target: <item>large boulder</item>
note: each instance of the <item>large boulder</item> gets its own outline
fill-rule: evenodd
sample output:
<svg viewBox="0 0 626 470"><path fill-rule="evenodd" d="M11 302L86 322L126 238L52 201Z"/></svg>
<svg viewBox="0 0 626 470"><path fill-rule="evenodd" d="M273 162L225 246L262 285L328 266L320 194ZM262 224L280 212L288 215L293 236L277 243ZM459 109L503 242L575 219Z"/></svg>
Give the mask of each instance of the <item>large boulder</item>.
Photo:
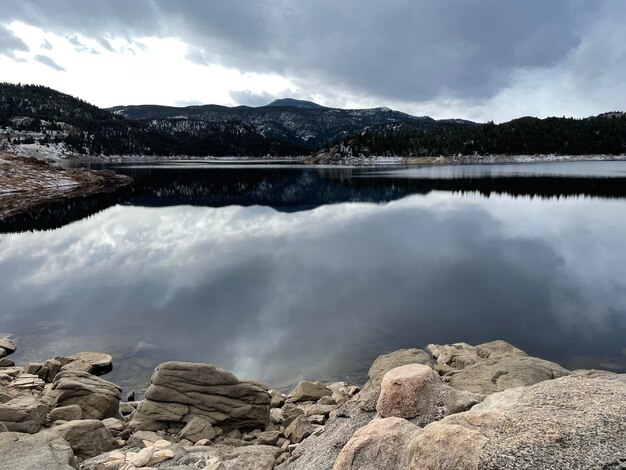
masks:
<svg viewBox="0 0 626 470"><path fill-rule="evenodd" d="M78 463L69 444L59 436L46 433L39 433L34 435L10 432L0 433L0 470L73 470L78 469Z"/></svg>
<svg viewBox="0 0 626 470"><path fill-rule="evenodd" d="M380 386L384 375L389 371L397 367L409 364L423 364L431 367L435 364L430 354L421 349L402 349L394 352L378 356L370 368L368 374L368 380L361 392L357 395L357 399L364 411L374 411L380 392Z"/></svg>
<svg viewBox="0 0 626 470"><path fill-rule="evenodd" d="M49 408L36 397L29 395L17 397L3 404L0 404L0 422L4 424L9 431L27 433L34 433L38 432L45 421Z"/></svg>
<svg viewBox="0 0 626 470"><path fill-rule="evenodd" d="M439 375L430 367L418 364L409 364L392 369L386 373L382 381L380 394L377 404L378 415L384 418L395 417L408 419L418 426L424 426L451 414L467 410L482 400L485 396L457 390L443 383Z"/></svg>
<svg viewBox="0 0 626 470"><path fill-rule="evenodd" d="M14 353L17 349L15 344L11 339L7 337L2 337L4 338L0 338L0 358L3 358Z"/></svg>
<svg viewBox="0 0 626 470"><path fill-rule="evenodd" d="M333 470L395 470L408 468L408 446L417 435L422 431L420 427L402 418L385 418L381 419L375 419L365 426L357 430L341 451L334 465Z"/></svg>
<svg viewBox="0 0 626 470"><path fill-rule="evenodd" d="M121 388L112 383L86 372L74 371L64 371L57 374L50 390L50 395L53 400L55 407L64 407L70 405L78 405L82 410L82 419L95 419L100 420L111 417L118 417L121 392Z"/></svg>
<svg viewBox="0 0 626 470"><path fill-rule="evenodd" d="M97 376L103 375L111 371L113 367L112 361L112 357L108 354L97 352L79 352L79 353L66 357L71 361L61 368L61 371L68 370L78 370L90 373Z"/></svg>
<svg viewBox="0 0 626 470"><path fill-rule="evenodd" d="M569 376L538 383L529 387L512 388L492 395L468 411L450 416L429 425L412 441L409 452L410 469L430 469L453 468L463 469L544 468L557 469L620 468L626 460L626 384L618 378L600 377Z"/></svg>
<svg viewBox="0 0 626 470"><path fill-rule="evenodd" d="M290 393L287 397L286 402L291 403L310 401L316 401L323 397L330 396L332 395L332 391L320 382L301 381L297 385Z"/></svg>
<svg viewBox="0 0 626 470"><path fill-rule="evenodd" d="M67 357L57 357L46 360L43 364L33 363L29 364L28 368L28 372L32 374L37 374L40 378L46 382L51 383L55 380L56 376L59 372L66 371L86 372L98 376L104 375L112 370L113 366L112 361L112 357L108 354L96 352L81 352Z"/></svg>
<svg viewBox="0 0 626 470"><path fill-rule="evenodd" d="M462 342L442 345L436 344L429 344L425 349L432 354L435 359L435 369L442 374L463 369L483 359L501 357L506 355L523 357L527 355L525 352L502 340L496 340L491 342L485 343L475 346Z"/></svg>
<svg viewBox="0 0 626 470"><path fill-rule="evenodd" d="M571 373L556 363L533 357L515 356L507 355L483 359L455 373L449 377L449 385L458 389L481 394L489 394L505 390L509 388L532 385L542 381L558 378Z"/></svg>
<svg viewBox="0 0 626 470"><path fill-rule="evenodd" d="M51 429L48 433L53 433L61 437L69 443L76 456L82 459L93 457L112 450L117 446L116 442L107 427L100 421L92 419L71 421Z"/></svg>
<svg viewBox="0 0 626 470"><path fill-rule="evenodd" d="M158 430L187 423L195 417L200 417L228 432L233 429L247 430L264 428L269 422L270 396L267 390L258 384L240 381L231 373L212 365L182 362L167 362L159 365L152 376L151 383L145 394L145 398L139 405L129 426L136 430Z"/></svg>
<svg viewBox="0 0 626 470"><path fill-rule="evenodd" d="M374 418L375 413L371 411L365 411L355 399L347 402L338 409L330 414L330 419L326 422L324 432L318 436L311 436L306 439L293 451L291 461L285 466L289 470L331 470L341 449L346 445L357 429L362 428Z"/></svg>

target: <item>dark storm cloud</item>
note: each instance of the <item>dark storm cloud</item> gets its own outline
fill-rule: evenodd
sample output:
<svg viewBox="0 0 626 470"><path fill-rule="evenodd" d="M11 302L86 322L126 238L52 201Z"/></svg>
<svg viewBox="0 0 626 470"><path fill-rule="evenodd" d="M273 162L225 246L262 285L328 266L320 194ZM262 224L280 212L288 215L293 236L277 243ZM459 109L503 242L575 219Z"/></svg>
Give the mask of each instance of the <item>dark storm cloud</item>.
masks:
<svg viewBox="0 0 626 470"><path fill-rule="evenodd" d="M219 63L245 71L274 72L290 76L304 83L339 87L356 93L402 101L422 101L440 97L479 99L491 97L511 83L513 73L518 70L553 66L566 58L580 43L586 25L594 21L604 5L614 5L613 1L528 0L523 2L505 2L497 0L453 0L434 2L426 0L393 0L386 2L363 0L296 2L284 0L211 2L199 1L174 2L162 0L110 1L62 0L54 3L41 0L10 0L2 16L69 34L78 32L101 42L103 37L176 36L190 44L189 60L199 63Z"/></svg>
<svg viewBox="0 0 626 470"><path fill-rule="evenodd" d="M45 65L57 71L65 71L65 69L61 66L57 64L54 60L47 56L41 55L36 55L34 58L35 61Z"/></svg>
<svg viewBox="0 0 626 470"><path fill-rule="evenodd" d="M29 50L28 46L22 40L1 24L0 25L0 55L4 55L12 59L16 59L15 52L18 51L28 52Z"/></svg>

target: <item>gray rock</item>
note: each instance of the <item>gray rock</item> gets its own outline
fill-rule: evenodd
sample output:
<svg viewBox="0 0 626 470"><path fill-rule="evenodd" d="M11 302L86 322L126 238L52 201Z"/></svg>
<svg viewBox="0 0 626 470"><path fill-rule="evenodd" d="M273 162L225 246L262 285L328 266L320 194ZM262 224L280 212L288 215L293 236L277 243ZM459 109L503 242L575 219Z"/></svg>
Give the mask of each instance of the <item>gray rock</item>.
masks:
<svg viewBox="0 0 626 470"><path fill-rule="evenodd" d="M304 411L300 408L296 408L292 410L285 410L285 408L284 408L280 411L282 411L284 418L282 425L284 429L285 428L288 427L290 423L299 416L304 415L305 415Z"/></svg>
<svg viewBox="0 0 626 470"><path fill-rule="evenodd" d="M45 421L48 411L48 407L34 396L28 395L14 398L4 404L0 404L0 420L6 427L9 431L27 433L34 433L38 432Z"/></svg>
<svg viewBox="0 0 626 470"><path fill-rule="evenodd" d="M435 369L442 373L461 370L486 358L493 358L505 356L516 356L521 357L526 356L525 352L502 340L497 340L491 342L485 343L475 346L463 342L443 345L435 344L429 344L425 349L432 354L435 359Z"/></svg>
<svg viewBox="0 0 626 470"><path fill-rule="evenodd" d="M87 372L97 376L101 376L111 371L113 367L112 361L112 357L108 354L97 352L79 352L79 353L66 357L71 361L60 369L63 370L79 370Z"/></svg>
<svg viewBox="0 0 626 470"><path fill-rule="evenodd" d="M118 418L121 389L116 385L86 372L72 371L64 371L57 374L51 389L50 395L56 407L71 405L78 405L82 410L84 419L95 419L100 420L111 417Z"/></svg>
<svg viewBox="0 0 626 470"><path fill-rule="evenodd" d="M482 358L493 358L508 355L513 356L524 357L528 355L520 349L519 349L507 342L502 340L497 340L480 344L476 346L476 353Z"/></svg>
<svg viewBox="0 0 626 470"><path fill-rule="evenodd" d="M412 468L461 468L468 469L531 468L560 469L619 468L626 459L626 429L624 418L626 414L626 385L619 380L597 377L569 376L538 383L529 387L514 388L489 396L480 404L465 412L449 416L428 426L411 444L409 454Z"/></svg>
<svg viewBox="0 0 626 470"><path fill-rule="evenodd" d="M273 431L264 431L259 433L256 437L256 443L260 445L268 445L272 446L276 445L278 441L281 437L281 431Z"/></svg>
<svg viewBox="0 0 626 470"><path fill-rule="evenodd" d="M318 405L337 405L337 403L335 399L331 396L323 396L325 397L321 397L317 402Z"/></svg>
<svg viewBox="0 0 626 470"><path fill-rule="evenodd" d="M359 403L354 400L350 400L337 410L331 414L329 419L326 423L324 433L319 436L306 438L293 452L292 457L285 467L290 470L331 470L341 449L346 445L356 430L364 426L374 418L375 413L363 410Z"/></svg>
<svg viewBox="0 0 626 470"><path fill-rule="evenodd" d="M115 437L120 433L124 431L125 429L124 423L120 420L116 418L107 418L101 421L109 430L114 437Z"/></svg>
<svg viewBox="0 0 626 470"><path fill-rule="evenodd" d="M8 432L10 433L0 433L0 470L73 470L78 469L78 463L70 446L65 440L57 436L46 433L39 433L34 435Z"/></svg>
<svg viewBox="0 0 626 470"><path fill-rule="evenodd" d="M10 385L13 388L21 390L43 390L45 383L38 376L25 373L22 373L14 378Z"/></svg>
<svg viewBox="0 0 626 470"><path fill-rule="evenodd" d="M186 423L196 416L201 417L227 431L234 429L246 430L264 428L269 422L270 396L266 389L253 383L239 381L233 374L211 365L180 362L166 362L157 367L145 395L145 399L140 403L131 421L131 428L138 430L152 430L165 429L177 423Z"/></svg>
<svg viewBox="0 0 626 470"><path fill-rule="evenodd" d="M368 374L368 381L356 397L364 411L374 411L380 392L380 385L385 374L390 370L403 365L410 364L422 364L432 367L434 362L430 354L423 350L419 349L403 349L391 353L378 356L370 368Z"/></svg>
<svg viewBox="0 0 626 470"><path fill-rule="evenodd" d="M203 439L211 440L216 437L216 433L210 422L205 419L198 417L193 417L180 432L178 436L181 439L186 439L194 443L195 443Z"/></svg>
<svg viewBox="0 0 626 470"><path fill-rule="evenodd" d="M315 429L306 417L302 415L300 415L293 420L285 429L284 433L285 437L293 443L299 443L307 437L312 434Z"/></svg>
<svg viewBox="0 0 626 470"><path fill-rule="evenodd" d="M149 431L136 431L128 441L128 446L130 447L141 448L145 447L144 441L147 441L153 443L163 438L155 432Z"/></svg>
<svg viewBox="0 0 626 470"><path fill-rule="evenodd" d="M70 421L81 420L83 416L82 417L83 412L79 405L68 405L52 409L49 413L49 420L53 422L61 420L64 421Z"/></svg>
<svg viewBox="0 0 626 470"><path fill-rule="evenodd" d="M17 349L15 344L10 338L6 337L2 338L0 338L0 352L1 357L4 357L13 354L16 350ZM1 356L2 352L5 354Z"/></svg>
<svg viewBox="0 0 626 470"><path fill-rule="evenodd" d="M432 354L440 371L446 371L445 366L452 370L459 370L464 368L481 360L481 358L476 351L476 347L463 342L458 343L448 344L443 345L435 344L428 344L425 349Z"/></svg>
<svg viewBox="0 0 626 470"><path fill-rule="evenodd" d="M41 363L29 363L26 368L26 372L29 374L31 374L36 375L39 371L41 368L43 364Z"/></svg>
<svg viewBox="0 0 626 470"><path fill-rule="evenodd" d="M481 394L489 394L515 387L532 385L542 381L548 380L568 375L570 372L557 364L534 357L512 356L501 356L499 357L483 359L452 375L449 379L450 386L458 389Z"/></svg>
<svg viewBox="0 0 626 470"><path fill-rule="evenodd" d="M341 451L332 470L393 470L409 468L409 457L408 448L414 438L422 432L421 428L401 418L385 418L381 419L375 419L365 426L357 430Z"/></svg>
<svg viewBox="0 0 626 470"><path fill-rule="evenodd" d="M271 423L276 424L282 424L284 421L284 417L281 409L277 408L272 408L270 411L270 419Z"/></svg>
<svg viewBox="0 0 626 470"><path fill-rule="evenodd" d="M269 390L269 392L271 399L270 407L273 408L279 408L283 406L285 402L286 396L280 392L276 390Z"/></svg>
<svg viewBox="0 0 626 470"><path fill-rule="evenodd" d="M314 415L320 415L327 416L338 407L335 405L327 405L313 404L304 408L305 414L308 417Z"/></svg>
<svg viewBox="0 0 626 470"><path fill-rule="evenodd" d="M297 385L290 393L287 397L286 401L290 403L309 401L316 401L323 397L332 395L332 391L330 389L320 382L301 381Z"/></svg>
<svg viewBox="0 0 626 470"><path fill-rule="evenodd" d="M5 357L0 359L0 368L9 367L14 367L15 365L15 363L11 360Z"/></svg>
<svg viewBox="0 0 626 470"><path fill-rule="evenodd" d="M70 361L66 358L58 357L60 358L55 358L46 360L37 371L36 374L44 381L48 383L52 383L57 375L60 371L62 367Z"/></svg>
<svg viewBox="0 0 626 470"><path fill-rule="evenodd" d="M66 440L70 445L76 456L82 459L93 457L112 450L117 447L117 444L107 427L100 421L92 419L85 419L87 420L71 421L56 427L46 432L55 434Z"/></svg>
<svg viewBox="0 0 626 470"><path fill-rule="evenodd" d="M457 390L443 383L438 374L430 367L419 364L407 364L393 369L385 374L381 386L381 391L377 405L378 415L384 418L395 417L408 419L418 426L424 426L451 414L465 411L483 400L485 396Z"/></svg>

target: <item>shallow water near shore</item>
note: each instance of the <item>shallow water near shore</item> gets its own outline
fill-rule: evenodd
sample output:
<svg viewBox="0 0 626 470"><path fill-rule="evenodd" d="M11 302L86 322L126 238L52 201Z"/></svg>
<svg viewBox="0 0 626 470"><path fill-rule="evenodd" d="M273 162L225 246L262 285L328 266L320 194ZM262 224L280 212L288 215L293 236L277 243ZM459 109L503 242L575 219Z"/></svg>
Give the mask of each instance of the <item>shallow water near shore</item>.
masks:
<svg viewBox="0 0 626 470"><path fill-rule="evenodd" d="M20 220L9 234L0 235L0 331L14 334L18 343L17 362L33 361L84 350L104 351L114 355L114 371L106 377L127 389L146 387L154 365L165 360L185 360L214 363L243 377L253 377L276 387L287 387L301 378L363 382L369 365L378 354L405 347L424 347L427 343L480 342L501 338L530 353L571 368L594 367L626 372L626 162L582 162L539 164L408 168L314 168L302 166L211 165L170 162L108 166L135 178L134 190L117 198L97 201L90 208L57 207L46 215L47 231L22 231L38 227L35 220Z"/></svg>

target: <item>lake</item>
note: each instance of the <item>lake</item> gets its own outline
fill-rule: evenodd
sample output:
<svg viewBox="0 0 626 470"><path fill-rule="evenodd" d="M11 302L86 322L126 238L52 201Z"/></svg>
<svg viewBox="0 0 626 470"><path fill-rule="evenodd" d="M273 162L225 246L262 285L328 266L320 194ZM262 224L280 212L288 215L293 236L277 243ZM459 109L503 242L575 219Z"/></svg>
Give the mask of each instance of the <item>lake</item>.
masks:
<svg viewBox="0 0 626 470"><path fill-rule="evenodd" d="M626 373L626 162L594 162L414 167L312 167L301 165L223 165L198 161L103 165L136 178L133 190L66 203L2 224L0 238L0 333L12 333L18 342L17 362L35 361L84 350L104 351L114 355L114 371L106 377L127 389L144 389L155 365L166 360L204 361L283 389L301 378L363 382L375 356L400 348L464 341L472 344L502 338L532 354L575 368L603 368Z"/></svg>

